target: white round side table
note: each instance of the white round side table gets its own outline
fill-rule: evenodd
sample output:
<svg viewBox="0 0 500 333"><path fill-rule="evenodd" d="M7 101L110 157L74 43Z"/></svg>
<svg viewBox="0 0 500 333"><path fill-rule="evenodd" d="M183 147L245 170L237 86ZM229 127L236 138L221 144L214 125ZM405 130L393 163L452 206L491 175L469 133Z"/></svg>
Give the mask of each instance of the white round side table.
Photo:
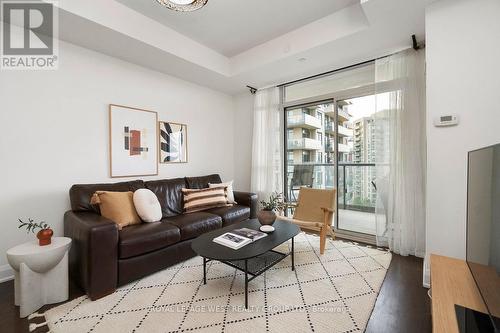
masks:
<svg viewBox="0 0 500 333"><path fill-rule="evenodd" d="M67 300L69 295L68 276L68 251L71 245L71 239L66 237L53 237L50 245L39 246L37 240L29 242L13 247L7 251L7 258L9 263L15 271L15 305L20 306L20 317L23 318L34 312L44 305L54 303L61 302Z"/></svg>

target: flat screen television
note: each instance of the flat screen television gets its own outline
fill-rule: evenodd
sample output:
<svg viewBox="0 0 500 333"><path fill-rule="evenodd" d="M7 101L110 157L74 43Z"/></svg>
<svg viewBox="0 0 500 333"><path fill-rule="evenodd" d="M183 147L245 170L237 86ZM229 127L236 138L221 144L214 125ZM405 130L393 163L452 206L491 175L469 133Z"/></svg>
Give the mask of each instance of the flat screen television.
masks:
<svg viewBox="0 0 500 333"><path fill-rule="evenodd" d="M468 152L467 194L467 222L466 245L466 257L467 263L484 303L486 311L483 313L456 306L460 329L463 332L500 332L500 202L500 144Z"/></svg>

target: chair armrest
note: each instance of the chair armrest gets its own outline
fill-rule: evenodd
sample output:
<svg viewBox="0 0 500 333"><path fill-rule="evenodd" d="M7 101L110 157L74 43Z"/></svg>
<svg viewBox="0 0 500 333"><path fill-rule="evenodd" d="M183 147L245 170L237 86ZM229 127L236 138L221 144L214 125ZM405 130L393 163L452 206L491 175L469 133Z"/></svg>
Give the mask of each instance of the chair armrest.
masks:
<svg viewBox="0 0 500 333"><path fill-rule="evenodd" d="M322 211L323 211L324 217L323 223L324 227L331 225L333 217L333 215L335 212L333 209L324 207L321 207Z"/></svg>
<svg viewBox="0 0 500 333"><path fill-rule="evenodd" d="M72 239L73 242L71 247L69 256L70 268L70 273L72 277L88 295L93 300L103 297L115 291L117 284L118 276L118 245L119 235L117 225L112 221L92 212L79 212L67 211L64 216L64 235Z"/></svg>
<svg viewBox="0 0 500 333"><path fill-rule="evenodd" d="M250 218L257 218L258 200L257 194L248 192L234 191L234 196L235 200L238 204L246 206L250 208Z"/></svg>

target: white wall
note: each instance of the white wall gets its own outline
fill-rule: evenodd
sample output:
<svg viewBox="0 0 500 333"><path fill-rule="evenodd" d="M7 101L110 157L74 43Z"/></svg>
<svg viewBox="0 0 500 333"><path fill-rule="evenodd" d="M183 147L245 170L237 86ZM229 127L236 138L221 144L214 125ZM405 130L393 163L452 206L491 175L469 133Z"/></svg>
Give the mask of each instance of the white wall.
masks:
<svg viewBox="0 0 500 333"><path fill-rule="evenodd" d="M428 7L426 14L427 112L427 212L426 238L427 254L434 253L460 258L465 258L466 188L467 151L500 142L500 43L500 0L441 0ZM461 123L456 127L436 128L432 124L435 117L449 114L458 114Z"/></svg>
<svg viewBox="0 0 500 333"><path fill-rule="evenodd" d="M234 112L234 123L235 137L234 154L235 160L234 179L235 189L249 191L250 189L251 169L252 149L253 127L253 118L254 96L247 92L234 97L235 107Z"/></svg>
<svg viewBox="0 0 500 333"><path fill-rule="evenodd" d="M52 226L57 236L63 233L63 212L69 208L68 190L73 183L115 182L126 179L109 179L108 138L108 103L114 103L158 111L160 120L180 122L188 124L189 163L177 165L159 165L159 177L139 177L145 179L165 178L200 175L219 172L224 180L234 178L233 111L233 97L85 49L60 42L60 68L55 71L0 71L0 122L2 129L0 139L0 174L2 178L0 194L0 280L9 274L5 253L8 248L35 237L17 229L17 219L31 217L37 220L44 220Z"/></svg>

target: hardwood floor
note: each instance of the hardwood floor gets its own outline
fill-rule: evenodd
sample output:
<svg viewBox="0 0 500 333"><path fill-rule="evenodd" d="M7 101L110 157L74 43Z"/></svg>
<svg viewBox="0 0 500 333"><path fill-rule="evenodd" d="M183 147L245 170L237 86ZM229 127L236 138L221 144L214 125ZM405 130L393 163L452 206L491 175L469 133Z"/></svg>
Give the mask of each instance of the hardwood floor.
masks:
<svg viewBox="0 0 500 333"><path fill-rule="evenodd" d="M0 332L5 333L11 332L22 333L29 332L28 326L29 326L27 318L19 318L19 308L14 306L14 282L12 279L11 281L0 283ZM74 284L70 283L70 300L84 295L84 293L77 287ZM60 304L54 304L50 305L47 305L41 308L38 312L42 312ZM43 326L32 332L37 333L47 332L47 326ZM43 318L36 318L29 322L34 323L40 323L44 321Z"/></svg>
<svg viewBox="0 0 500 333"><path fill-rule="evenodd" d="M430 300L427 295L427 289L422 287L422 275L423 263L422 259L414 257L402 257L394 255L367 327L366 332L378 333L405 332L409 333L414 332L422 333L431 332ZM14 306L14 285L13 280L0 284L0 332L28 332L28 319L19 319L19 309ZM70 297L75 298L84 294L75 286L70 284ZM34 331L36 333L46 332L48 327L44 326ZM37 318L31 322L41 323L43 318ZM43 307L40 311L45 311L54 305Z"/></svg>
<svg viewBox="0 0 500 333"><path fill-rule="evenodd" d="M367 326L366 332L376 333L383 332L387 333L396 332L432 332L430 300L427 294L428 289L422 287L423 259L411 256L405 257L394 254L392 260L373 311Z"/></svg>

